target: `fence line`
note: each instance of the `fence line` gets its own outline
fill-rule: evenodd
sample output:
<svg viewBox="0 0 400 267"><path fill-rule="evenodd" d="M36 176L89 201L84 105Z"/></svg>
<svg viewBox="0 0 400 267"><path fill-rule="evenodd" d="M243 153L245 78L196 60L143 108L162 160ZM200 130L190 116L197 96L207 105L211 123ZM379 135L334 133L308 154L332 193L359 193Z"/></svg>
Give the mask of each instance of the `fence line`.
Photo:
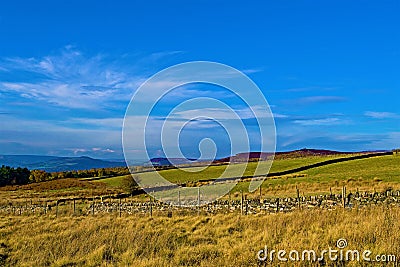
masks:
<svg viewBox="0 0 400 267"><path fill-rule="evenodd" d="M385 205L400 206L400 190L388 190L381 192L363 192L347 193L346 187L343 187L341 194L333 194L330 188L330 194L306 196L300 194L300 190L296 187L296 197L274 198L262 198L261 189L259 197L251 199L241 191L239 200L232 200L230 192L227 199L222 199L206 205L201 205L201 197L200 190L198 191L197 204L186 208L182 203L180 197L180 192L177 196L179 205L175 206L157 201L150 197L148 201L138 201L130 198L128 194L107 195L103 196L87 197L68 198L53 200L38 201L34 202L32 199L26 200L16 203L11 202L6 205L0 205L0 214L21 215L55 215L56 217L66 215L81 216L85 216L108 213L114 213L120 216L127 214L146 214L150 215L167 213L169 217L174 213L197 214L231 213L236 212L243 215L249 214L266 213L289 212L302 209L315 209L315 208L331 210L341 208L349 209L375 205Z"/></svg>

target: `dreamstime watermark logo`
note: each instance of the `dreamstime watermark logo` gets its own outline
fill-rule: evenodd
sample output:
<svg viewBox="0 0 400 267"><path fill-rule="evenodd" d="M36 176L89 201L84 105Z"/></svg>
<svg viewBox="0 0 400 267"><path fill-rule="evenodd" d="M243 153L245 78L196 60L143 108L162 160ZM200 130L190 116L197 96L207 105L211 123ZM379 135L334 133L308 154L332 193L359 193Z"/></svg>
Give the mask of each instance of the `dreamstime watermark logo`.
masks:
<svg viewBox="0 0 400 267"><path fill-rule="evenodd" d="M125 159L130 167L138 153L146 154L149 163L154 154L156 148L170 163L183 172L198 172L204 170L208 165L195 168L181 168L181 159L186 158L181 149L182 132L190 126L192 130L209 128L210 136L204 136L200 142L191 144L193 148L197 146L202 156L207 159L210 165L216 158L218 147L213 139L214 126L222 129L228 136L231 155L240 152L250 152L252 143L258 143L257 151L268 152L268 160L257 163L254 174L257 178L250 180L249 191L254 191L263 183L263 175L268 174L275 154L276 134L274 119L269 106L262 92L252 80L239 70L220 63L201 61L196 61L175 65L157 73L144 82L134 94L126 111L123 127L123 147ZM227 194L236 184L246 169L246 164L228 164L222 173L211 182L198 187L183 187L168 180L159 172L149 172L142 175L137 175L130 169L136 181L146 192L159 200L175 205L196 205L209 203ZM215 96L213 90L201 90L192 88L201 85L207 85L221 89L236 100L232 102L224 101L219 97ZM172 101L175 105L172 109L169 105L168 114L161 113L165 110L165 102ZM248 154L240 161L248 162ZM176 104L178 99L183 99L180 103ZM210 159L210 150L213 154Z"/></svg>
<svg viewBox="0 0 400 267"><path fill-rule="evenodd" d="M313 262L342 261L351 261L378 262L384 263L391 262L397 262L397 256L390 254L378 254L374 257L372 251L368 250L363 250L363 251L347 249L348 245L347 240L343 238L339 238L336 243L336 248L328 247L330 248L318 251L312 249L308 249L300 251L298 250L290 250L289 252L286 250L268 250L267 246L264 247L264 249L259 250L257 254L257 259L262 262L266 262L268 261L272 262L276 260L280 262L284 262L309 261Z"/></svg>

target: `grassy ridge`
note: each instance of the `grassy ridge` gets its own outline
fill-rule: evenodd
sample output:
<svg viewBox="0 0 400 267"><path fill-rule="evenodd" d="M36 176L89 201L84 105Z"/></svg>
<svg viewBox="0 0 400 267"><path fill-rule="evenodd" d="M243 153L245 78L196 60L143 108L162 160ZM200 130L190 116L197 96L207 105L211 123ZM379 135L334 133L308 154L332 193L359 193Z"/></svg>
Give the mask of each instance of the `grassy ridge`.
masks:
<svg viewBox="0 0 400 267"><path fill-rule="evenodd" d="M222 165L218 166L210 166L200 172L201 167L197 167L182 169L163 170L158 172L160 174L166 179L174 183L181 182L193 182L220 177L226 169L226 165ZM300 158L279 159L274 161L269 172L279 172L323 161L329 159L343 157L339 155L337 156L312 156ZM237 164L232 166L232 170L223 176L226 177L239 176L245 163ZM119 177L108 178L99 180L111 186L119 186L124 176ZM246 176L254 174L255 170L257 166L257 162L249 162L245 168L243 175ZM138 177L144 179L151 179L154 173L143 173L137 174ZM261 168L267 168L268 163L264 162L260 162Z"/></svg>
<svg viewBox="0 0 400 267"><path fill-rule="evenodd" d="M281 196L294 195L296 186L303 192L307 194L318 194L329 193L331 187L334 192L340 192L342 186L346 186L349 190L354 192L358 189L362 191L384 190L385 188L392 187L398 189L400 186L400 157L396 156L385 156L375 158L363 159L333 164L316 168L301 172L298 175L269 178L265 180L262 186L264 192L270 196ZM248 182L238 183L233 192L242 190L247 193L249 184Z"/></svg>
<svg viewBox="0 0 400 267"><path fill-rule="evenodd" d="M120 218L113 216L65 217L61 218L13 216L0 218L0 266L6 266L179 266L257 266L256 253L266 245L271 249L299 250L310 249L320 250L334 247L338 238L345 238L349 244L348 249L371 250L374 254L389 254L400 255L400 207L392 208L371 208L360 210L342 211L312 210L256 216L241 216L233 214L223 214L212 216L176 217L170 218L135 215ZM354 262L345 266L362 266L362 262ZM293 263L289 266L310 266L305 263Z"/></svg>
<svg viewBox="0 0 400 267"><path fill-rule="evenodd" d="M198 172L190 172L190 170L168 170L159 172L163 177L172 182L193 181L198 181L216 178L221 176L225 170L227 166L211 166L206 169L202 171ZM273 162L271 167L270 172L279 172L292 169L319 162L329 159L337 158L343 156L309 156L311 157L298 158L280 159ZM239 164L233 165L233 170L229 173L226 174L222 177L232 177L241 175L240 171L246 163ZM243 176L250 176L254 174L257 167L258 162L249 162L246 167ZM267 171L268 162L260 162L260 166ZM195 170L193 167L192 171Z"/></svg>
<svg viewBox="0 0 400 267"><path fill-rule="evenodd" d="M400 156L384 156L375 158L363 159L338 163L304 171L296 174L267 178L262 185L262 192L264 197L296 196L296 187L300 188L301 194L308 195L312 194L329 193L330 189L339 194L342 186L346 185L349 190L354 192L357 188L361 191L381 191L388 187L399 189L400 177ZM52 198L101 195L111 194L122 192L121 183L125 176L121 176L94 181L71 181L77 184L71 188L70 180L66 179L40 183L19 187L1 188L0 193L1 198L0 202L29 198ZM173 181L184 182L189 180L194 181L215 177L227 166L211 166L202 172L196 173L173 169L162 171L163 175ZM327 160L335 157L314 157L275 160L270 171L276 172L290 169ZM249 182L243 181L233 188L233 193L242 191L248 194ZM252 174L257 163L252 162L247 165L246 175ZM142 174L142 178L149 174Z"/></svg>
<svg viewBox="0 0 400 267"><path fill-rule="evenodd" d="M262 190L268 197L295 195L296 191L296 185L304 194L311 194L328 193L331 187L334 192L340 192L342 186L346 185L349 189L354 191L358 189L363 190L382 190L388 187L398 188L400 183L400 157L396 156L382 156L382 157L363 159L345 162L337 163L300 172L298 174L267 178L262 185ZM173 182L180 182L204 180L217 177L224 171L225 166L211 166L201 172L187 172L177 169L161 171L160 173L167 179ZM283 159L275 160L271 168L271 172L277 172L291 169L323 161L335 157L304 157L306 158ZM119 186L123 177L115 177L102 180L100 181L112 186ZM244 181L238 184L232 191L237 192L241 191L248 192L249 182ZM245 175L251 175L254 171L257 163L251 161L246 168ZM141 178L151 179L154 173L139 174Z"/></svg>

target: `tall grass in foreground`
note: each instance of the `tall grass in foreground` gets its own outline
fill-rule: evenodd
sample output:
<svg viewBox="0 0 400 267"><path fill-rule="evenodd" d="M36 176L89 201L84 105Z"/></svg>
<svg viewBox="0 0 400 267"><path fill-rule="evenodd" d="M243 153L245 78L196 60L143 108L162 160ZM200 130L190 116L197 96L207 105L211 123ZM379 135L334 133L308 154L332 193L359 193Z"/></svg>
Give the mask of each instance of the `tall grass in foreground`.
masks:
<svg viewBox="0 0 400 267"><path fill-rule="evenodd" d="M112 216L68 217L56 218L52 217L18 216L1 217L0 222L0 266L155 266L257 266L256 253L266 245L271 249L301 250L308 249L322 250L334 247L339 238L347 239L349 249L370 250L375 254L394 254L400 257L400 207L392 207L376 206L359 210L307 210L284 214L285 213L254 216L240 216L236 214L221 214L213 216L179 216L171 218L161 217L150 218L142 215L134 215L120 218ZM310 262L292 263L286 266L311 266ZM366 266L354 262L345 266ZM279 266L276 261L269 266Z"/></svg>

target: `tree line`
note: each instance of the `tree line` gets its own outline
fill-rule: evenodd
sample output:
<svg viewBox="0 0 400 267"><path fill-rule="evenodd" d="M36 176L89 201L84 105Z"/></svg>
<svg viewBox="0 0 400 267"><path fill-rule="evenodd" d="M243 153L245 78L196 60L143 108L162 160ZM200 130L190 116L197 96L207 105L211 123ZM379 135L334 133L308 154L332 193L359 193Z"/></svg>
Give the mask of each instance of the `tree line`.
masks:
<svg viewBox="0 0 400 267"><path fill-rule="evenodd" d="M12 185L25 184L29 183L30 176L31 172L26 168L22 168L18 167L19 168L14 168L7 166L3 165L0 169L0 186L8 185Z"/></svg>
<svg viewBox="0 0 400 267"><path fill-rule="evenodd" d="M70 171L56 172L47 172L43 170L30 170L26 168L15 168L8 166L3 165L0 169L0 186L11 185L22 185L31 183L40 182L58 179L69 178L77 178L100 177L109 177L126 175L130 174L128 168L124 167L103 168L95 169Z"/></svg>

